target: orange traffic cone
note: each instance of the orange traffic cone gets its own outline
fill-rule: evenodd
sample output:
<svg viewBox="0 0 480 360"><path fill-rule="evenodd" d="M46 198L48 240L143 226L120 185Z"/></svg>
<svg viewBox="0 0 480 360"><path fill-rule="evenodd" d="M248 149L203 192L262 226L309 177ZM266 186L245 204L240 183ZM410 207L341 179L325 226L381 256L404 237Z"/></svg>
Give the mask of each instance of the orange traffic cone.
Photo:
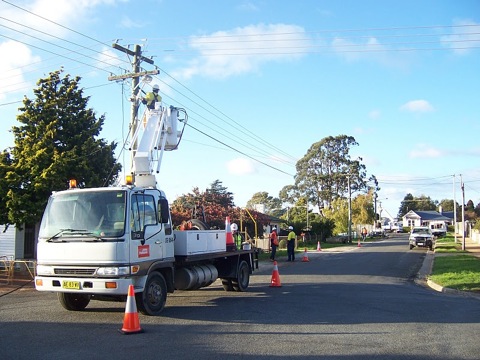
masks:
<svg viewBox="0 0 480 360"><path fill-rule="evenodd" d="M307 252L307 248L305 248L304 254L302 260L302 262L309 262L309 260Z"/></svg>
<svg viewBox="0 0 480 360"><path fill-rule="evenodd" d="M270 287L281 287L281 283L279 274L277 262L275 260L273 264L274 265L271 281Z"/></svg>
<svg viewBox="0 0 480 360"><path fill-rule="evenodd" d="M230 222L230 218L231 217L227 216L225 221L226 241L226 248L227 250L231 250L236 248L233 237Z"/></svg>
<svg viewBox="0 0 480 360"><path fill-rule="evenodd" d="M360 242L360 238L358 238L358 243L357 247L361 247L362 246Z"/></svg>
<svg viewBox="0 0 480 360"><path fill-rule="evenodd" d="M125 335L139 333L144 332L140 327L139 319L135 299L134 289L133 285L129 285L127 300L123 326L120 332Z"/></svg>
<svg viewBox="0 0 480 360"><path fill-rule="evenodd" d="M317 251L322 251L320 243L320 241L318 241L317 246Z"/></svg>

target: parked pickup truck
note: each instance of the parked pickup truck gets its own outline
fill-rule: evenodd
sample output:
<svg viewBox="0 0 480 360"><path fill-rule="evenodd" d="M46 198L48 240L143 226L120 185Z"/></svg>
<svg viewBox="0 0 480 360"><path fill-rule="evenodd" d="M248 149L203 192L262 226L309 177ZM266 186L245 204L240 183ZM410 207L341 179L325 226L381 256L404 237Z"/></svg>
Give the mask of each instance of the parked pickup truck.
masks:
<svg viewBox="0 0 480 360"><path fill-rule="evenodd" d="M428 227L414 227L411 231L409 238L409 246L411 251L415 247L427 247L431 250L433 250L434 240L433 235L431 231Z"/></svg>

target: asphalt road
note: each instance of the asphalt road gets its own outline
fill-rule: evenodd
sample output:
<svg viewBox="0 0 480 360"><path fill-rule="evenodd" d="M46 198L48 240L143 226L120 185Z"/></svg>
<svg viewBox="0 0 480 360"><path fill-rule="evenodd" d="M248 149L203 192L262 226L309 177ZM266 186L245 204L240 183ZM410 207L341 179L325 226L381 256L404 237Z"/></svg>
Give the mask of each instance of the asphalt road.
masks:
<svg viewBox="0 0 480 360"><path fill-rule="evenodd" d="M282 287L269 287L273 268L270 262L261 263L260 268L251 278L249 291L244 293L224 293L219 281L207 288L195 291L179 291L167 298L167 305L161 317L139 316L143 334L121 335L118 330L122 327L125 303L92 302L85 312L66 312L58 303L54 294L39 293L33 290L20 290L0 298L0 359L68 359L72 358L105 359L217 359L236 358L260 360L265 359L480 359L480 301L476 298L440 293L419 285L413 281L425 257L425 250L408 251L407 237L403 235L359 247L353 246L345 251L308 253L309 262L301 262L301 253L295 263L278 262Z"/></svg>

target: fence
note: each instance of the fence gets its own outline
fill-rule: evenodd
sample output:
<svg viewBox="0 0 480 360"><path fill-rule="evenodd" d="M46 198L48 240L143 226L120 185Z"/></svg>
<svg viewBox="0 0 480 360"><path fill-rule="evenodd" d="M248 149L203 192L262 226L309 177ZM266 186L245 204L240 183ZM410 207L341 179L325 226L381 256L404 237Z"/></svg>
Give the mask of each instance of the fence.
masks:
<svg viewBox="0 0 480 360"><path fill-rule="evenodd" d="M8 285L13 283L18 280L33 280L35 276L36 264L36 260L18 259L13 259L13 256L0 256L0 284Z"/></svg>

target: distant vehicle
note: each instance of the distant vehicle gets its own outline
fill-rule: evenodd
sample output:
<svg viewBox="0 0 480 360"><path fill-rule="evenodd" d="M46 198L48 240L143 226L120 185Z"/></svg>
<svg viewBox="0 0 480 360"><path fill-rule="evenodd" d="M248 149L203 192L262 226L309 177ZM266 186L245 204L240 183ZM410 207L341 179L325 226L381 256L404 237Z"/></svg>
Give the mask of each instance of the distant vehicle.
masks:
<svg viewBox="0 0 480 360"><path fill-rule="evenodd" d="M411 251L415 247L427 247L431 250L433 250L434 240L433 235L431 231L428 227L414 227L411 231L409 238L409 246Z"/></svg>
<svg viewBox="0 0 480 360"><path fill-rule="evenodd" d="M444 224L438 224L436 225L431 225L431 231L433 235L437 237L441 237L446 235L447 230Z"/></svg>

